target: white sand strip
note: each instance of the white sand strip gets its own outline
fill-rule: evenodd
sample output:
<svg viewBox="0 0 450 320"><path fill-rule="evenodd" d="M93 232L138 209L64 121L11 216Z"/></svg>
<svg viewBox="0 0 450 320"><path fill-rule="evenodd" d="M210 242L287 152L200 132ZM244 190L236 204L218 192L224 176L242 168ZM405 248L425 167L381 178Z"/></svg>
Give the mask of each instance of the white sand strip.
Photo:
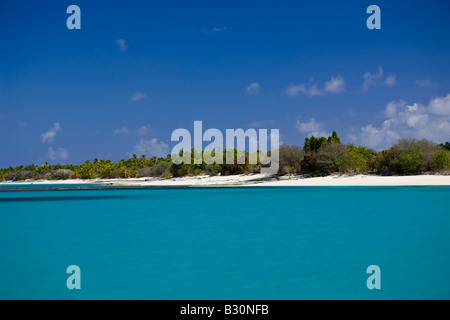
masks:
<svg viewBox="0 0 450 320"><path fill-rule="evenodd" d="M325 177L309 178L302 176L282 176L277 179L261 174L254 174L250 175L210 176L201 176L161 179L163 178L141 178L119 179L91 179L83 180L79 179L63 180L44 180L12 182L0 182L0 185L23 184L28 185L33 184L81 184L102 183L119 186L336 186L450 186L450 175L428 175L406 176L389 176L367 175L342 176L334 175Z"/></svg>
<svg viewBox="0 0 450 320"><path fill-rule="evenodd" d="M406 176L388 176L366 175L356 175L354 176L332 176L312 178L304 178L290 179L275 181L270 181L254 185L269 186L450 186L450 175L428 175Z"/></svg>

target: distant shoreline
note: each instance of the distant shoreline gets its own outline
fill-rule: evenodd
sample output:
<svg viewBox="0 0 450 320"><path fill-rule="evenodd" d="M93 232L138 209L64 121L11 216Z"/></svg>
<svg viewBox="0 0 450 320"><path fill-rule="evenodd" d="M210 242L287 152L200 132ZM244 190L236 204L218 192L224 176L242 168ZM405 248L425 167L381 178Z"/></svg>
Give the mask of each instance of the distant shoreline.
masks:
<svg viewBox="0 0 450 320"><path fill-rule="evenodd" d="M333 175L322 177L313 177L309 178L301 175L275 177L262 174L250 174L248 175L210 176L203 175L201 176L170 178L135 178L113 179L84 179L50 180L0 181L0 186L6 186L15 184L26 185L44 184L48 185L55 184L105 184L115 186L450 186L450 175L426 175L396 176L366 175L362 174L356 175Z"/></svg>

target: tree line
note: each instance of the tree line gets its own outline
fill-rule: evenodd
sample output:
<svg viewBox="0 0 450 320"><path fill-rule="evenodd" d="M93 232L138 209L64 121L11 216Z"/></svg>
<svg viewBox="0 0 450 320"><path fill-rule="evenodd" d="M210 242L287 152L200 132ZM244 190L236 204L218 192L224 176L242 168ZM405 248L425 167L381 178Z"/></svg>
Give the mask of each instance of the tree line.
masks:
<svg viewBox="0 0 450 320"><path fill-rule="evenodd" d="M295 145L282 145L279 149L279 166L278 175L297 174L303 174L310 177L317 176L326 176L334 173L355 174L373 172L385 175L412 175L430 172L435 172L448 174L450 169L450 143L436 144L427 140L401 139L390 148L379 152L363 146L357 146L350 144L343 144L335 131L328 137L316 137L312 136L305 139L303 147ZM259 173L263 164L258 160L256 164L249 164L249 152L234 149L235 159L233 164L208 164L204 161L200 164L173 164L170 154L165 157L155 157L147 158L144 154L139 157L135 154L129 159L123 159L115 163L110 160L99 159L89 160L80 165L66 164L48 164L20 166L0 169L0 180L18 181L23 180L38 180L93 179L155 177L164 178L203 175L226 175ZM196 151L192 150L192 158ZM227 150L223 150L224 157Z"/></svg>

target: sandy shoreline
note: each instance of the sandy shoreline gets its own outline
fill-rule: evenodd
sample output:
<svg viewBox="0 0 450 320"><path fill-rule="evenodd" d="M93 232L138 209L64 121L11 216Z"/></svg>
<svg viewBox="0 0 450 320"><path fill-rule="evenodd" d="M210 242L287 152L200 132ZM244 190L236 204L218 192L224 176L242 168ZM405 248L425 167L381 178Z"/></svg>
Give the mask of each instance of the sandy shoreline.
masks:
<svg viewBox="0 0 450 320"><path fill-rule="evenodd" d="M99 183L118 186L450 186L450 175L428 175L406 176L393 176L361 175L347 176L333 175L325 177L309 178L302 176L284 176L276 178L261 174L254 174L250 175L214 176L201 176L161 179L163 178L140 178L118 179L91 179L83 180L79 179L59 180L44 180L9 182L0 182L0 186L5 186L13 184L29 185L33 184L97 184Z"/></svg>

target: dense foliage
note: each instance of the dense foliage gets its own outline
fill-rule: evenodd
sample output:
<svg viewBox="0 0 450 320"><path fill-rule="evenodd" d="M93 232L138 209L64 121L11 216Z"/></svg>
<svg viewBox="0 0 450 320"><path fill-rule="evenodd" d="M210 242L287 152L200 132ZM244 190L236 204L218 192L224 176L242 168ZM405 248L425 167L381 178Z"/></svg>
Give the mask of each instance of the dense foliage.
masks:
<svg viewBox="0 0 450 320"><path fill-rule="evenodd" d="M383 151L378 154L376 164L377 171L387 174L394 174L394 173L403 175L420 174L418 173L433 171L433 172L447 170L450 166L449 150L425 140L413 140L401 139L397 144L388 150Z"/></svg>
<svg viewBox="0 0 450 320"><path fill-rule="evenodd" d="M379 152L360 146L342 144L340 139L334 130L332 135L327 138L323 137L317 138L313 136L305 139L304 148L293 145L282 145L279 150L279 175L292 174L306 174L310 176L322 176L334 173L356 174L366 172L375 172L387 175L411 175L429 172L437 172L446 173L450 168L450 142L439 145L426 140L400 139L397 144L386 150ZM40 179L57 180L70 179L158 177L163 178L202 175L225 175L259 173L262 165L259 160L254 164L250 164L248 152L234 150L235 160L233 164L225 164L225 158L226 150L223 151L224 164L208 164L204 161L200 164L174 164L170 154L163 158L152 157L148 159L145 154L139 157L135 154L128 160L123 159L115 163L108 160L94 159L93 162L87 161L80 165L47 164L12 167L0 169L0 180L10 180L14 181L31 179L36 180ZM202 152L203 158L215 156L214 152ZM189 154L194 161L195 148Z"/></svg>

